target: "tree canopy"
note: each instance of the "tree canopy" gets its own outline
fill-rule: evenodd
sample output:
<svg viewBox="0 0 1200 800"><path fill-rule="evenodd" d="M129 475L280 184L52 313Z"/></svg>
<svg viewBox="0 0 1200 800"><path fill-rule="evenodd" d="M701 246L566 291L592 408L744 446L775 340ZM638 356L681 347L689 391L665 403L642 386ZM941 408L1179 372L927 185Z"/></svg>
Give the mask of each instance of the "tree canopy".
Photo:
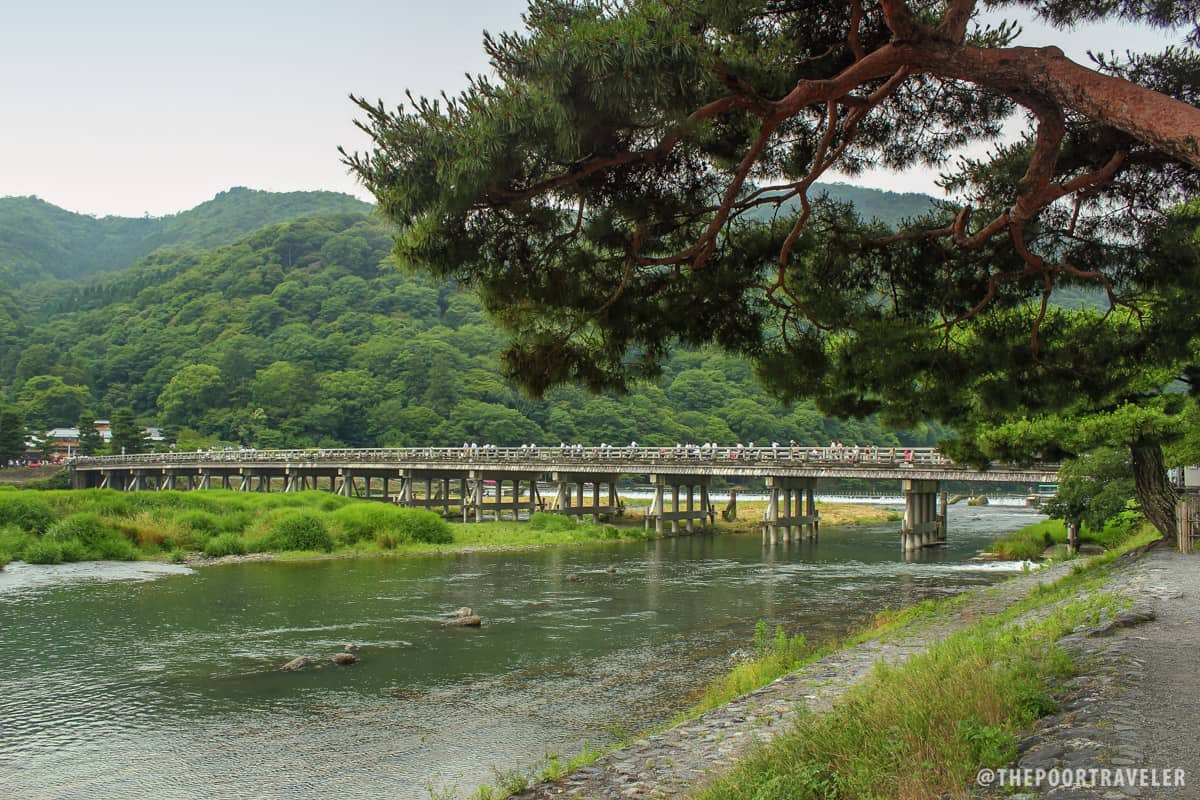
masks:
<svg viewBox="0 0 1200 800"><path fill-rule="evenodd" d="M1199 208L1192 204L1200 174L1199 43L1192 4L1059 0L990 2L992 10L1026 8L1061 31L1083 21L1137 21L1163 27L1187 26L1187 44L1150 54L1101 55L1088 67L1069 60L1057 46L1023 47L1017 25L980 25L975 0L630 0L623 2L532 0L521 33L484 36L496 77L476 77L459 97L414 98L396 110L355 97L374 148L344 159L399 227L398 257L470 286L514 338L503 355L506 373L537 394L566 381L618 391L660 370L672 345L712 343L754 359L761 375L782 397L813 397L824 412L856 416L879 412L896 424L934 417L968 430L1031 413L1074 413L1083 399L1097 412L1140 397L1147 369L1181 370L1190 358L1195 334ZM843 204L812 196L813 182L834 169L850 175L873 167L941 169L943 187L956 198L896 229L863 219ZM1083 286L1103 293L1103 310L1068 309L1059 299ZM957 157L962 147L992 142L987 157ZM1013 142L999 137L1014 118L1028 126Z"/></svg>

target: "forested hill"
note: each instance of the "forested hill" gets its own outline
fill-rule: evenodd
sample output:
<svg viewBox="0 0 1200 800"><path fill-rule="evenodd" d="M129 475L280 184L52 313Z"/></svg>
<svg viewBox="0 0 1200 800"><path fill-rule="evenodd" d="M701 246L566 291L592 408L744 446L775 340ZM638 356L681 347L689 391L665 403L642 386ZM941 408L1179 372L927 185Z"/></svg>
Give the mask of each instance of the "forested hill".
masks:
<svg viewBox="0 0 1200 800"><path fill-rule="evenodd" d="M934 198L924 194L914 193L900 193L856 186L842 183L814 184L813 194L825 194L832 200L853 205L858 215L865 221L877 220L891 227L896 227L904 220L919 216L932 209L935 202Z"/></svg>
<svg viewBox="0 0 1200 800"><path fill-rule="evenodd" d="M94 217L67 211L34 197L0 197L0 285L21 286L45 280L70 280L124 268L162 246L209 248L229 243L264 226L299 218L335 212L367 212L373 207L348 195L325 191L274 193L235 187L194 208L170 216L150 218Z"/></svg>
<svg viewBox="0 0 1200 800"><path fill-rule="evenodd" d="M560 388L538 403L518 395L499 377L498 360L504 337L469 297L450 286L396 269L390 262L391 231L367 214L335 214L267 227L229 245L206 251L160 250L89 291L83 291L52 316L8 331L16 346L0 349L0 386L34 427L73 424L82 413L105 415L129 405L146 425L157 423L178 434L181 448L228 442L264 447L324 445L412 445L474 441L507 444L570 441L665 444L681 441L756 442L841 439L848 443L930 443L940 432L924 430L898 437L870 421L839 422L825 419L809 405L777 406L757 387L747 361L708 351L680 351L657 384L637 386L627 397L593 396L578 388Z"/></svg>

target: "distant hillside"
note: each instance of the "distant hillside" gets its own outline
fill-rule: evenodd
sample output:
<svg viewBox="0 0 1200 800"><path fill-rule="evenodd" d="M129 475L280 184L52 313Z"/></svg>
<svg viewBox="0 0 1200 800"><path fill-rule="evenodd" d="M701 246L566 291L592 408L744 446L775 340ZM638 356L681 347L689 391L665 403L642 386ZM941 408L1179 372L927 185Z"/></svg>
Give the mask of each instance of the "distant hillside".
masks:
<svg viewBox="0 0 1200 800"><path fill-rule="evenodd" d="M860 218L867 222L878 221L893 228L898 227L902 221L920 216L933 208L936 200L928 195L916 193L899 193L839 183L815 183L808 193L811 201L824 194L836 202L852 204ZM775 206L763 205L749 211L747 216L762 221L770 219L775 213ZM800 204L794 197L783 204L787 213L796 213Z"/></svg>
<svg viewBox="0 0 1200 800"><path fill-rule="evenodd" d="M208 248L229 244L248 233L273 224L305 217L340 212L369 212L373 207L348 195L324 191L277 193L235 187L192 209L171 216L152 218L94 217L67 211L34 197L0 197L0 283L14 287L47 280L72 280L124 268L162 246L186 246L190 248Z"/></svg>
<svg viewBox="0 0 1200 800"><path fill-rule="evenodd" d="M180 437L182 448L239 443L261 447L420 445L477 441L497 444L636 441L660 447L683 441L841 441L889 445L936 442L943 432L933 426L905 434L882 430L876 420L833 421L822 417L810 402L780 407L755 381L748 360L714 351L680 349L656 383L638 384L624 397L590 395L578 387L557 388L543 401L531 401L506 384L498 369L506 335L486 317L473 298L427 276L396 268L391 259L392 227L367 214L335 213L261 228L234 243L210 249L171 248L152 253L122 272L78 286L60 286L58 306L21 319L27 290L12 298L0 287L0 405L15 403L31 424L45 429L74 423L85 412L105 415L128 405L145 421Z"/></svg>
<svg viewBox="0 0 1200 800"><path fill-rule="evenodd" d="M840 183L815 184L817 192L826 194L835 201L853 204L859 216L866 221L877 220L894 228L904 219L919 216L932 209L936 199L928 195L917 193L898 193Z"/></svg>

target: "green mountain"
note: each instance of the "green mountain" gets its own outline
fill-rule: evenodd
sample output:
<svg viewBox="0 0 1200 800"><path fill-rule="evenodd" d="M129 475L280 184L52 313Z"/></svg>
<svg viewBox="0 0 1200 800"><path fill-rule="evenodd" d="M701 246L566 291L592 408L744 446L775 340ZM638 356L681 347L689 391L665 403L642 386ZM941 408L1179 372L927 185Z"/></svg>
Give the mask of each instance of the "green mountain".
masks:
<svg viewBox="0 0 1200 800"><path fill-rule="evenodd" d="M867 221L876 220L892 227L898 226L903 220L921 215L932 209L937 201L929 195L917 193L899 193L855 186L842 183L819 183L814 185L814 194L824 193L831 199L839 202L852 204L861 218Z"/></svg>
<svg viewBox="0 0 1200 800"><path fill-rule="evenodd" d="M124 268L162 246L209 248L229 243L264 226L298 218L337 212L368 212L373 207L347 195L325 191L274 193L237 187L218 194L215 198L187 211L164 217L150 218L94 217L67 211L34 197L0 197L0 284L17 287L48 280L71 280Z"/></svg>
<svg viewBox="0 0 1200 800"><path fill-rule="evenodd" d="M541 402L522 397L504 382L497 368L505 337L470 296L449 285L397 269L390 259L391 229L367 214L331 214L266 227L227 245L208 250L161 249L120 272L61 293L58 307L10 328L15 346L0 349L0 385L33 425L72 424L84 412L104 415L131 406L143 421L177 432L181 448L240 442L254 446L417 445L472 441L506 444L571 441L672 445L680 441L789 441L894 444L933 442L940 432L934 428L903 434L882 430L874 420L830 421L806 403L780 407L757 385L746 360L707 350L678 352L658 381L637 386L626 396L591 395L573 386L557 389Z"/></svg>

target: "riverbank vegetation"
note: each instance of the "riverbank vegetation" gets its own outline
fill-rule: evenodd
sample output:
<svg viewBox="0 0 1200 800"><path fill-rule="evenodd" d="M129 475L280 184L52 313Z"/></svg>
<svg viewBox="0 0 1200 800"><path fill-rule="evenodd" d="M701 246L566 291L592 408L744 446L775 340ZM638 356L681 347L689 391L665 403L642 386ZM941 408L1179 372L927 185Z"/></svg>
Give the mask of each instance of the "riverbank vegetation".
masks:
<svg viewBox="0 0 1200 800"><path fill-rule="evenodd" d="M316 557L330 555L381 555L550 546L649 538L655 534L644 529L639 512L632 512L618 524L600 524L549 513L535 513L528 521L449 522L438 513L313 491L294 493L253 493L224 490L140 492L124 493L112 490L21 491L0 487L0 556L39 564L101 559L169 558L177 561L268 553ZM879 510L868 507L825 506L823 512L845 524L873 521L880 516ZM717 524L720 529L735 532L751 529L762 513L752 504L740 506L738 522Z"/></svg>
<svg viewBox="0 0 1200 800"><path fill-rule="evenodd" d="M1102 591L1110 568L1120 554L1149 544L1160 536L1152 526L1144 525L1118 547L1083 564L1058 580L1035 588L1027 598L916 655L900 667L877 665L870 678L827 713L803 715L795 727L699 793L700 800L823 800L830 797L867 797L890 798L956 796L970 787L979 768L1007 766L1014 759L1019 734L1055 707L1052 691L1074 668L1056 641L1082 624L1093 624L1119 607L1116 599ZM916 621L932 620L952 610L935 603ZM1021 621L1033 609L1050 609L1047 614L1034 614ZM959 605L961 596L942 602Z"/></svg>
<svg viewBox="0 0 1200 800"><path fill-rule="evenodd" d="M551 514L535 514L529 522L451 523L432 511L396 507L385 503L361 501L321 492L258 494L223 490L120 493L114 490L34 491L0 490L0 555L36 563L105 559L221 557L261 553L345 554L360 555L567 544L644 537L643 528L593 524Z"/></svg>
<svg viewBox="0 0 1200 800"><path fill-rule="evenodd" d="M997 539L991 544L991 552L1003 558L1018 560L1035 560L1043 557L1048 548L1067 545L1068 539L1066 525L1062 519L1050 519L1034 523ZM1138 532L1145 523L1145 519L1135 511L1127 510L1105 521L1099 529L1094 529L1085 523L1080 528L1078 543L1094 545L1108 550L1118 547Z"/></svg>
<svg viewBox="0 0 1200 800"><path fill-rule="evenodd" d="M832 645L817 647L810 646L802 634L788 635L782 625L777 626L773 637L769 635L766 623L760 619L755 626L754 648L750 656L724 675L711 682L697 701L685 712L680 715L677 721L690 718L729 702L735 698L766 685L780 677L820 658L832 651Z"/></svg>

